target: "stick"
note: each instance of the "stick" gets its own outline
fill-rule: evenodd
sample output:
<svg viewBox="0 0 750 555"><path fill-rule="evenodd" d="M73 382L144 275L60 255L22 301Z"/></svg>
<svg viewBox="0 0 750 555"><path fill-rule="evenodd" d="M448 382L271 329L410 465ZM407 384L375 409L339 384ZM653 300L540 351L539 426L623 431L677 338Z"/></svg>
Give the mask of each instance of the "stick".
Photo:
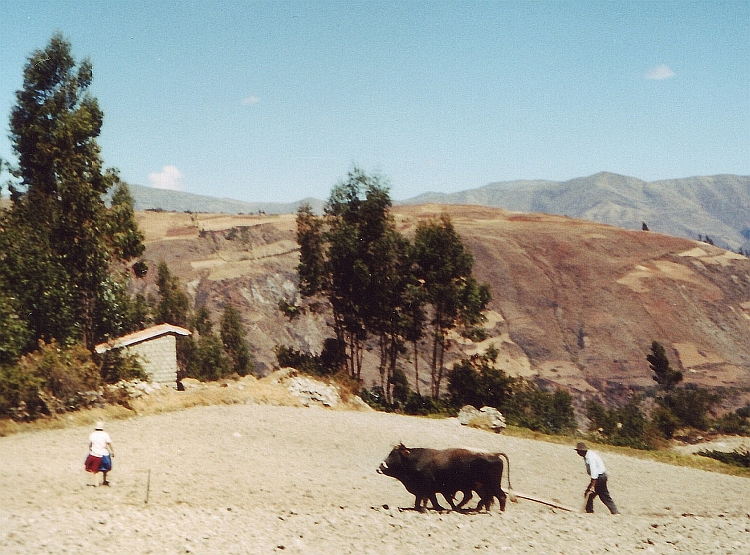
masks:
<svg viewBox="0 0 750 555"><path fill-rule="evenodd" d="M150 488L150 479L151 471L149 468L147 478L147 483L146 494L144 503L146 504L148 503Z"/></svg>
<svg viewBox="0 0 750 555"><path fill-rule="evenodd" d="M564 510L570 512L576 512L576 510L572 508L556 503L552 501L521 493L515 491L511 492L517 497L553 507L559 509Z"/></svg>

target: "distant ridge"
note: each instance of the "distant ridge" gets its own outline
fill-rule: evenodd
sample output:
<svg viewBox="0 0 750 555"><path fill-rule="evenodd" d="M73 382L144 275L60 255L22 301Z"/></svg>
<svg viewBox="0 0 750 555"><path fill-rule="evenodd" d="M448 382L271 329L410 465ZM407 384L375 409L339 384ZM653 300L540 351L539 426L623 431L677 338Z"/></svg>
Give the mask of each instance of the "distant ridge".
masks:
<svg viewBox="0 0 750 555"><path fill-rule="evenodd" d="M569 216L630 229L641 229L644 222L651 231L690 239L709 238L715 245L735 251L750 251L750 176L727 175L703 176L648 182L635 178L607 172L560 182L545 180L524 180L491 183L481 187L453 193L427 193L395 203L405 205L428 204L480 205L521 212L535 212ZM130 185L137 210L153 210L252 214L261 211L267 214L294 214L302 203L309 203L316 213L322 213L326 201L310 198L291 203L253 203L135 185Z"/></svg>
<svg viewBox="0 0 750 555"><path fill-rule="evenodd" d="M322 212L324 202L317 199L309 198L291 203L257 203L200 195L179 191L160 189L138 185L128 184L134 200L135 209L140 211L151 210L162 210L172 212L193 212L239 214L250 214L262 212L268 214L283 214L296 213L300 205L307 203L318 213Z"/></svg>
<svg viewBox="0 0 750 555"><path fill-rule="evenodd" d="M519 181L492 183L479 188L452 193L426 193L401 202L408 205L429 203L446 204L475 204L522 212L537 212L561 215L603 223L629 229L640 229L645 221L650 230L670 235L694 239L709 237L716 245L733 250L750 250L750 176L721 175L646 182L636 178L605 172L579 178L563 182L547 181Z"/></svg>

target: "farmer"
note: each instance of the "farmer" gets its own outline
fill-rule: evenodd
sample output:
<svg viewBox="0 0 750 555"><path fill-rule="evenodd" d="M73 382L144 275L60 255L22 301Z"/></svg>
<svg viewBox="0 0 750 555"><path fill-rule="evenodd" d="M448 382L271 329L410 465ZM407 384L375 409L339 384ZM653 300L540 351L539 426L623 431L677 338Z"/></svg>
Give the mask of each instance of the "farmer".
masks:
<svg viewBox="0 0 750 555"><path fill-rule="evenodd" d="M612 514L620 514L608 491L606 470L602 459L596 452L589 450L586 444L582 442L578 442L575 448L578 455L584 458L586 467L587 473L591 479L583 495L587 500L585 508L587 513L593 513L593 502L597 495L600 497L601 501L605 504Z"/></svg>
<svg viewBox="0 0 750 555"><path fill-rule="evenodd" d="M111 439L108 433L103 430L103 421L96 422L95 431L90 434L89 439L89 454L86 459L85 463L85 467L88 472L92 473L93 477L91 485L98 486L98 481L97 476L98 472L102 472L103 476L103 481L101 485L108 486L107 473L111 470L112 466L111 457L114 457L114 453Z"/></svg>

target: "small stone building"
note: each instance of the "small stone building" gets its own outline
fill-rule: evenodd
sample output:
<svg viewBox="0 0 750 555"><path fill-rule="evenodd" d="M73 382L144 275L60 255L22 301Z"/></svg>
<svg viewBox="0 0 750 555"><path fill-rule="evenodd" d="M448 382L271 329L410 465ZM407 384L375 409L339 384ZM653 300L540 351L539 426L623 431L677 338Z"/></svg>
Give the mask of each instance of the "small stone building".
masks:
<svg viewBox="0 0 750 555"><path fill-rule="evenodd" d="M102 354L112 349L123 349L125 354L136 355L150 381L173 387L177 387L177 374L178 370L176 354L176 337L190 335L190 331L184 328L164 323L120 337L114 340L96 345L95 349L97 353Z"/></svg>

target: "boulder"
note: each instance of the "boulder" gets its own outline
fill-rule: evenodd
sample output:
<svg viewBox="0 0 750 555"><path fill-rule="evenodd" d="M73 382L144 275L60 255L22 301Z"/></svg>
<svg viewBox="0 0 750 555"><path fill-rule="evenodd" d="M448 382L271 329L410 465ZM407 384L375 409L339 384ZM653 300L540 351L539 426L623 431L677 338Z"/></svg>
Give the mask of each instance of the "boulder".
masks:
<svg viewBox="0 0 750 555"><path fill-rule="evenodd" d="M459 422L463 425L469 425L472 420L480 415L480 411L471 405L464 405L460 410L458 414L458 418Z"/></svg>
<svg viewBox="0 0 750 555"><path fill-rule="evenodd" d="M504 417L500 411L493 407L485 406L478 410L474 407L470 405L465 405L460 411L458 415L459 422L463 425L492 431L500 434L506 427L506 422Z"/></svg>
<svg viewBox="0 0 750 555"><path fill-rule="evenodd" d="M341 398L336 387L310 378L299 376L286 379L286 385L290 393L296 397L298 397L304 406L310 406L314 404L321 404L327 407L333 407L337 405L341 402Z"/></svg>

